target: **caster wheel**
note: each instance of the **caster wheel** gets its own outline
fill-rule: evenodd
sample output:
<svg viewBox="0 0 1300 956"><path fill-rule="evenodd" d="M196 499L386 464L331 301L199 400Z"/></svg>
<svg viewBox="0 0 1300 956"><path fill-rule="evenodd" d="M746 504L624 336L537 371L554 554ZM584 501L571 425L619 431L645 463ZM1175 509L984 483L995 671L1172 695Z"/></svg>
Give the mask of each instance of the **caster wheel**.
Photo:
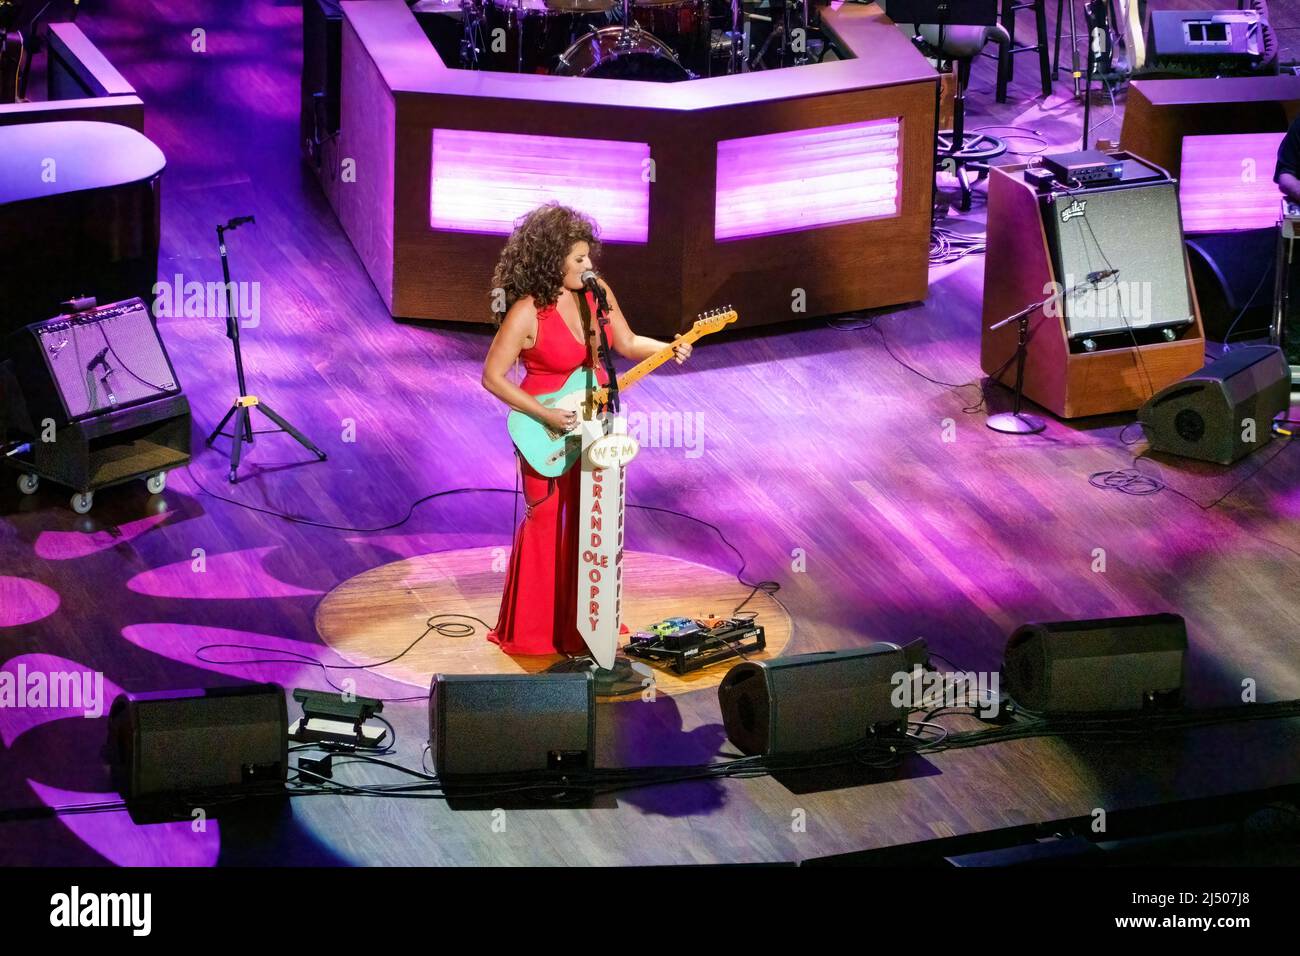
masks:
<svg viewBox="0 0 1300 956"><path fill-rule="evenodd" d="M93 505L93 492L77 493L72 496L70 503L72 508L75 513L83 515L89 513Z"/></svg>
<svg viewBox="0 0 1300 956"><path fill-rule="evenodd" d="M151 494L159 494L166 488L166 472L159 472L146 478L146 487Z"/></svg>
<svg viewBox="0 0 1300 956"><path fill-rule="evenodd" d="M30 495L35 493L39 486L39 475L29 473L21 475L18 480L18 487L21 493L25 495Z"/></svg>

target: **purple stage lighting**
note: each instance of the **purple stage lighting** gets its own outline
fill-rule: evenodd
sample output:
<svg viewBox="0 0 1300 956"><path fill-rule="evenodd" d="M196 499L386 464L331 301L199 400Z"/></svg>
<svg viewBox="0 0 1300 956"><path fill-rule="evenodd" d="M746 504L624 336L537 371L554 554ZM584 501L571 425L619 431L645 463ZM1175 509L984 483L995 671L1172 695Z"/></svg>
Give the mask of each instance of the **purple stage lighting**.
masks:
<svg viewBox="0 0 1300 956"><path fill-rule="evenodd" d="M1224 232L1271 228L1277 223L1282 195L1272 179L1278 149L1284 133L1274 133L1187 136L1183 138L1179 193L1184 231L1188 233Z"/></svg>
<svg viewBox="0 0 1300 956"><path fill-rule="evenodd" d="M434 229L508 235L517 219L544 202L555 200L587 214L599 223L602 241L645 243L649 235L650 147L645 143L462 130L433 129L430 222Z"/></svg>
<svg viewBox="0 0 1300 956"><path fill-rule="evenodd" d="M889 216L898 214L900 167L900 121L895 118L718 141L715 219L715 240L750 237Z"/></svg>

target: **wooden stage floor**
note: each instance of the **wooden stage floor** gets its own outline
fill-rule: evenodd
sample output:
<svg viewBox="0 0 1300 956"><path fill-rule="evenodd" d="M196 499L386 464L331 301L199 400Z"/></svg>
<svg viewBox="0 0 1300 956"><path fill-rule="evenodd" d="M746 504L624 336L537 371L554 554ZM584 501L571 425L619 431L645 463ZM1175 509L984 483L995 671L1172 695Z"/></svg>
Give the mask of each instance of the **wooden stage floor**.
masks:
<svg viewBox="0 0 1300 956"><path fill-rule="evenodd" d="M53 489L24 499L6 478L0 503L0 661L102 670L106 689L172 689L252 678L322 688L314 665L204 664L195 653L204 643L244 643L335 661L317 638L316 609L326 592L371 568L430 552L509 547L514 479L502 407L478 385L489 329L393 323L312 179L297 159L300 17L296 4L128 1L78 21L146 99L146 131L165 151L162 278L219 280L213 225L240 214L258 219L228 239L235 279L260 282L261 324L243 337L252 388L330 453L320 464L283 436L260 438L233 490L221 454L206 451L154 501L137 487L102 492L90 517L77 518ZM685 368L666 368L628 396L632 413L674 416L633 466L629 500L710 521L744 557L747 580L775 579L794 626L787 654L921 637L964 670L996 670L1007 635L1022 622L1175 610L1188 618L1190 706L1232 705L1252 680L1262 701L1300 698L1300 451L1280 441L1231 468L1149 459L1137 464L1169 483L1166 492L1139 498L1090 487L1090 473L1130 467L1141 448L1120 441L1131 416L1049 426L1043 435L1016 438L987 431L976 385L953 389L918 378L889 353L943 382L977 383L982 256L935 268L927 303L837 323L815 320L705 340ZM1300 781L1300 722L1259 722L1105 746L1038 739L908 759L898 771L845 781L760 778L680 784L618 794L587 808L508 807L501 830L491 808L457 808L440 802L328 796L298 800L272 824L137 828L121 812L0 822L0 863L640 864L793 861ZM0 809L107 800L108 780L99 756L106 722L0 709ZM714 691L705 690L599 707L599 763L604 766L702 763L728 752ZM234 397L234 371L220 320L174 317L160 324L204 436ZM993 105L991 60L976 65L971 123L1026 123L1057 145L1072 146L1080 117L1063 81L1048 104L1035 103L1032 71L1022 57L1008 105ZM701 523L657 511L631 511L628 549L738 572L737 556ZM402 762L418 767L427 725L423 704L390 704ZM362 530L389 527L422 495L468 486L486 489L433 499L387 530L339 531L287 522L216 498ZM393 697L412 688L372 675L357 690ZM191 25L208 28L208 53L190 52ZM983 188L963 228L982 229Z"/></svg>

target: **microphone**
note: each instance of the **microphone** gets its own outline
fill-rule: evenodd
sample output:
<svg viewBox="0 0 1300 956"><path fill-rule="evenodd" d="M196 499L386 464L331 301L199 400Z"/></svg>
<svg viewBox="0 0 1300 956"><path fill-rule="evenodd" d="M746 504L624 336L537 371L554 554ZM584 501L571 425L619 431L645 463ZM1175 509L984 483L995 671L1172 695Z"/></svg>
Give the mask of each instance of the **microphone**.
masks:
<svg viewBox="0 0 1300 956"><path fill-rule="evenodd" d="M93 371L98 365L104 365L107 370L106 356L109 350L107 345L97 353L97 354L86 366L86 371Z"/></svg>
<svg viewBox="0 0 1300 956"><path fill-rule="evenodd" d="M251 223L256 223L253 215L241 216L233 218L223 227L227 232L235 229L242 224Z"/></svg>
<svg viewBox="0 0 1300 956"><path fill-rule="evenodd" d="M1088 273L1086 279L1087 282L1093 285L1099 282L1119 274L1119 269L1108 269Z"/></svg>
<svg viewBox="0 0 1300 956"><path fill-rule="evenodd" d="M587 290L593 293L600 305L602 311L608 311L608 305L604 290L598 281L598 277L596 272L592 270L587 270L581 274L581 280Z"/></svg>

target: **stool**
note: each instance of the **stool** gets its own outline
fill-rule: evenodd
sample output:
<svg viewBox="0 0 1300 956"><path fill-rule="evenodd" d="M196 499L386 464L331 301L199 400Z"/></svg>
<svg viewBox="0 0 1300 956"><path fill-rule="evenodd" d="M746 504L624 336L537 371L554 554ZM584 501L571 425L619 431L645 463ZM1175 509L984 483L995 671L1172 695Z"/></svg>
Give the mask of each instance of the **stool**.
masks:
<svg viewBox="0 0 1300 956"><path fill-rule="evenodd" d="M999 138L983 133L965 131L965 95L969 84L972 61L990 41L996 43L1004 50L1009 44L1009 37L1002 26L920 25L914 41L922 53L943 69L946 62L956 64L957 82L953 108L954 129L936 133L936 168L950 170L958 180L961 192L960 209L966 212L970 207L973 185L970 174L975 172L975 183L988 175L990 161L1006 152L1007 144Z"/></svg>
<svg viewBox="0 0 1300 956"><path fill-rule="evenodd" d="M1027 52L1038 53L1042 93L1045 97L1051 94L1053 76L1049 60L1048 35L1046 24L1046 0L1001 0L1000 21L1010 37L1010 43L999 50L996 98L998 103L1006 102L1008 84L1013 77L1014 55ZM1023 9L1032 9L1034 13L1037 42L1032 44L1017 45L1015 41L1016 14Z"/></svg>

